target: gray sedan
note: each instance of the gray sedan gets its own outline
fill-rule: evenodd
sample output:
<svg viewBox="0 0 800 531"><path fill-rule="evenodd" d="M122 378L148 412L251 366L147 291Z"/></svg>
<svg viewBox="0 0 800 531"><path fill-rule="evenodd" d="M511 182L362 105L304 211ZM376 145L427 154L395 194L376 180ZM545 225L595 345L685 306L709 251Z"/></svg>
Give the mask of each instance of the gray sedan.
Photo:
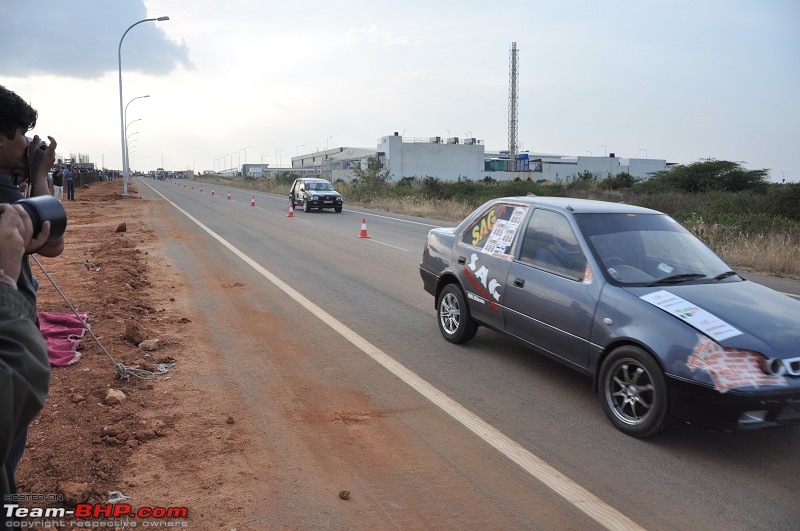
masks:
<svg viewBox="0 0 800 531"><path fill-rule="evenodd" d="M743 278L671 217L653 210L621 204L566 198L514 197L488 201L456 227L430 230L419 268L425 290L434 296L439 328L445 339L456 344L470 340L481 325L510 336L592 378L604 411L616 428L637 438L659 434L673 418L724 430L739 430L800 423L800 302Z"/></svg>

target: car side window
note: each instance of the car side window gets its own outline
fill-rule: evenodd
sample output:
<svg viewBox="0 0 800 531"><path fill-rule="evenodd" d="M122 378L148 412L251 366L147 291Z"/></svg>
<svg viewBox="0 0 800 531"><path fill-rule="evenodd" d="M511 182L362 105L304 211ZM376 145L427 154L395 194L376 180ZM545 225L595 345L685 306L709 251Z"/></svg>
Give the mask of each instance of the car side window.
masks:
<svg viewBox="0 0 800 531"><path fill-rule="evenodd" d="M519 260L555 273L577 279L583 279L586 266L586 260L577 238L567 219L562 214L552 211L540 209L536 209L531 216L522 241Z"/></svg>
<svg viewBox="0 0 800 531"><path fill-rule="evenodd" d="M529 206L500 202L492 205L468 225L461 235L460 240L461 244L507 260L512 260L517 235L523 223Z"/></svg>

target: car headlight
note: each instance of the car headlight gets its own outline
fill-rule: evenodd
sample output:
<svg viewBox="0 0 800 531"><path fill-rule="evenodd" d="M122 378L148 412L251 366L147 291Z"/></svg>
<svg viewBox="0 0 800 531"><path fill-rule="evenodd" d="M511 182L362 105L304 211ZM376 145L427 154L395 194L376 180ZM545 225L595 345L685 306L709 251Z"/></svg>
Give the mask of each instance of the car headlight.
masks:
<svg viewBox="0 0 800 531"><path fill-rule="evenodd" d="M772 358L770 359L765 359L762 365L762 369L765 373L777 376L783 376L786 372L786 366L783 360L779 358Z"/></svg>

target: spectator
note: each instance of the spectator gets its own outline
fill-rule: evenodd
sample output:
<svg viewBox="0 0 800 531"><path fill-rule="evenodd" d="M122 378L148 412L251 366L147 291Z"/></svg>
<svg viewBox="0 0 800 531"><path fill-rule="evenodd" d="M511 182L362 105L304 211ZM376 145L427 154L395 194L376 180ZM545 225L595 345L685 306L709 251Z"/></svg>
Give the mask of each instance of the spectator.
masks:
<svg viewBox="0 0 800 531"><path fill-rule="evenodd" d="M74 200L74 179L72 167L69 163L63 173L64 180L66 181L67 191L67 200Z"/></svg>
<svg viewBox="0 0 800 531"><path fill-rule="evenodd" d="M12 175L21 174L20 181L27 180L31 196L49 195L46 178L55 161L55 152L57 144L54 138L48 137L50 142L46 149L39 149L40 140L37 134L30 142L25 136L26 132L35 126L38 115L36 111L14 92L0 85L0 204L13 203L22 198L22 194L12 180ZM31 233L24 234L26 243L25 254L37 253L49 257L56 257L64 251L64 236L49 242L50 222L46 220L38 237L31 240ZM33 276L27 256L21 256L16 281L18 291L34 309L34 322L38 327L38 321L35 317L36 297L36 282ZM25 427L18 435L9 453L2 456L4 471L12 476L24 449L27 431ZM11 392L1 388L0 392Z"/></svg>
<svg viewBox="0 0 800 531"><path fill-rule="evenodd" d="M63 181L64 179L63 174L63 170L59 167L53 174L53 193L54 197L63 202Z"/></svg>
<svg viewBox="0 0 800 531"><path fill-rule="evenodd" d="M9 468L9 458L20 436L26 432L28 425L44 405L48 392L50 368L47 355L47 347L36 325L36 309L29 299L17 290L17 280L20 274L22 260L32 229L31 220L21 207L4 204L0 206L0 405L0 493L5 503L5 495L16 493L13 468ZM0 520L7 518L4 510Z"/></svg>

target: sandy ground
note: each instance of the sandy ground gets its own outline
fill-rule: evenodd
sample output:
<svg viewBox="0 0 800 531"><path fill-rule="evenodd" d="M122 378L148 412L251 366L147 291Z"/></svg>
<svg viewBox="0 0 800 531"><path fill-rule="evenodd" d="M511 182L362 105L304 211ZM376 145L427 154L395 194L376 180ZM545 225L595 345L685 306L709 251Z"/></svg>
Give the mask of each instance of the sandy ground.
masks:
<svg viewBox="0 0 800 531"><path fill-rule="evenodd" d="M63 500L49 505L70 507L78 503L108 502L110 492L118 491L127 495L140 486L130 477L134 457L159 440L173 440L176 423L194 412L175 408L180 390L164 384L179 373L180 354L193 325L177 301L185 301L180 275L163 259L159 239L146 225L147 201L134 198L121 199L122 181L97 183L76 190L76 201L65 202L68 217L67 242L64 253L58 258L39 258L42 268L32 260L34 275L40 280L38 310L72 314L72 310L55 288L55 283L75 310L88 313L88 322L97 341L87 333L81 338L80 361L70 366L52 368L49 402L31 425L26 450L17 473L18 491ZM181 448L202 458L205 442L197 441L197 448ZM152 351L136 346L146 340ZM112 390L123 392L114 399ZM117 368L120 363L126 367L125 372ZM129 376L121 379L120 372Z"/></svg>

